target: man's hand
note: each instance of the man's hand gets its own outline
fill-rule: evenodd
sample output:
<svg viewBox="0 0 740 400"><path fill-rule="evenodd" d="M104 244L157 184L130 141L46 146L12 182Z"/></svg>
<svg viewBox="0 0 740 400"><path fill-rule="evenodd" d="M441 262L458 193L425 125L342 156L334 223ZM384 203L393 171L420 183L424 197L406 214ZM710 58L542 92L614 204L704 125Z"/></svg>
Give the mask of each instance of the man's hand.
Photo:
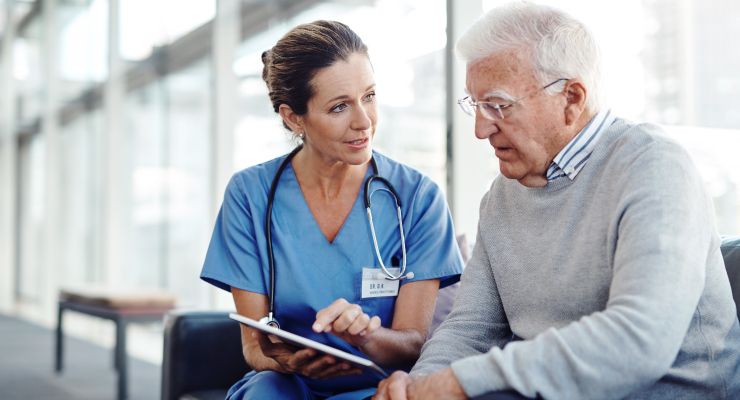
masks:
<svg viewBox="0 0 740 400"><path fill-rule="evenodd" d="M403 400L407 399L407 389L412 380L412 379L406 372L400 371L396 371L389 377L381 381L378 386L378 390L371 400Z"/></svg>
<svg viewBox="0 0 740 400"><path fill-rule="evenodd" d="M468 399L463 390L450 368L446 368L442 370L430 375L410 377L407 373L400 371L395 372L388 378L380 382L377 393L372 400L407 400L430 399L448 399L452 400L461 399Z"/></svg>

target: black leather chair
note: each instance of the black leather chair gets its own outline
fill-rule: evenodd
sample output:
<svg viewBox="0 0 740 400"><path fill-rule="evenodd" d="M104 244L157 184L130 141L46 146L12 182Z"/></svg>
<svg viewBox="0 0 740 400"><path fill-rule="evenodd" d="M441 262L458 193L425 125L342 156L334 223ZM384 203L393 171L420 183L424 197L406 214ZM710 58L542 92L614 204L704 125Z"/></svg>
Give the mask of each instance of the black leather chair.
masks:
<svg viewBox="0 0 740 400"><path fill-rule="evenodd" d="M224 399L227 389L250 370L242 357L239 325L228 318L228 312L174 312L169 314L166 321L162 373L162 400L193 399ZM722 251L736 306L740 309L740 236L723 239ZM479 399L493 398L497 399L508 398L497 392L497 396L482 395ZM521 399L518 395L512 393L510 399Z"/></svg>
<svg viewBox="0 0 740 400"><path fill-rule="evenodd" d="M180 399L197 400L224 399L228 388L250 370L242 355L239 324L228 318L228 312L206 311L176 311L168 314L165 323L161 394L163 400L176 400Z"/></svg>

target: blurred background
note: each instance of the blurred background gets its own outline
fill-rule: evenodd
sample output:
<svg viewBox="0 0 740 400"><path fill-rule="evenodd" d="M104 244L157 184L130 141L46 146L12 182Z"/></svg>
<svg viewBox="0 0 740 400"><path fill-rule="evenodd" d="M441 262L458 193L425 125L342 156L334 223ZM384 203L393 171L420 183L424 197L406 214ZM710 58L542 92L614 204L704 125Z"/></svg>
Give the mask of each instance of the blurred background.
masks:
<svg viewBox="0 0 740 400"><path fill-rule="evenodd" d="M7 340L10 323L27 323L50 334L56 323L58 291L64 287L105 286L158 289L175 295L179 309L231 309L231 298L197 279L227 180L236 171L281 155L293 146L266 98L260 55L294 25L319 19L336 19L349 25L367 43L375 70L380 114L376 148L428 174L446 192L457 231L474 239L479 200L497 173L497 163L487 143L473 138L473 120L458 110L455 101L464 94L464 66L454 58L453 44L472 21L503 1L443 0L0 0L0 316L0 337ZM740 2L729 0L625 0L618 2L554 0L545 3L564 9L590 26L602 48L606 104L623 118L660 123L691 151L714 201L718 229L725 235L740 232L740 53L732 42L740 37ZM127 351L136 359L157 367L162 358L162 324L130 326ZM109 322L83 315L69 314L64 334L107 350L113 345L113 327ZM144 388L135 396L158 398L159 377L149 383L130 382ZM37 361L52 374L52 350L47 358ZM0 399L11 385L0 380ZM0 353L0 369L12 367Z"/></svg>

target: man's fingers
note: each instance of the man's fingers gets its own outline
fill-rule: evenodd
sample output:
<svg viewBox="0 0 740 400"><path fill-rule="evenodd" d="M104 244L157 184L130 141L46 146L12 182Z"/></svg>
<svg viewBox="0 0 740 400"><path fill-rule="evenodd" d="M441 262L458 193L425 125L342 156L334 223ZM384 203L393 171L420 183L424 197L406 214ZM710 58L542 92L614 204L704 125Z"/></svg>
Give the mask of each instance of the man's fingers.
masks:
<svg viewBox="0 0 740 400"><path fill-rule="evenodd" d="M397 380L392 382L388 385L387 393L390 400L407 400L406 391L406 384L402 381Z"/></svg>
<svg viewBox="0 0 740 400"><path fill-rule="evenodd" d="M387 397L391 400L407 400L406 391L409 381L408 376L405 372L397 371L391 377L388 384L387 391Z"/></svg>
<svg viewBox="0 0 740 400"><path fill-rule="evenodd" d="M388 400L388 398L386 394L387 392L387 387L389 379L389 378L383 380L379 383L378 388L375 394L372 398L372 400Z"/></svg>
<svg viewBox="0 0 740 400"><path fill-rule="evenodd" d="M331 325L350 303L341 297L335 301L329 306L319 311L316 316L316 320L312 327L315 332L327 332L331 327Z"/></svg>

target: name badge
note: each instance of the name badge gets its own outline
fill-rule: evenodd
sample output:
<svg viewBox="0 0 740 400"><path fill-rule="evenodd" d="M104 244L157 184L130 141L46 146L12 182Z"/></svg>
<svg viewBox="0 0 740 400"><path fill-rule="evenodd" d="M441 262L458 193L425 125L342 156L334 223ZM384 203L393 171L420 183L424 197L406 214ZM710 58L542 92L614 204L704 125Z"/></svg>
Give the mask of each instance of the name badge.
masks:
<svg viewBox="0 0 740 400"><path fill-rule="evenodd" d="M365 267L362 271L361 298L368 298L392 296L397 296L399 287L399 281L385 279L386 276L381 268L369 268ZM394 276L399 274L401 268L387 268Z"/></svg>

